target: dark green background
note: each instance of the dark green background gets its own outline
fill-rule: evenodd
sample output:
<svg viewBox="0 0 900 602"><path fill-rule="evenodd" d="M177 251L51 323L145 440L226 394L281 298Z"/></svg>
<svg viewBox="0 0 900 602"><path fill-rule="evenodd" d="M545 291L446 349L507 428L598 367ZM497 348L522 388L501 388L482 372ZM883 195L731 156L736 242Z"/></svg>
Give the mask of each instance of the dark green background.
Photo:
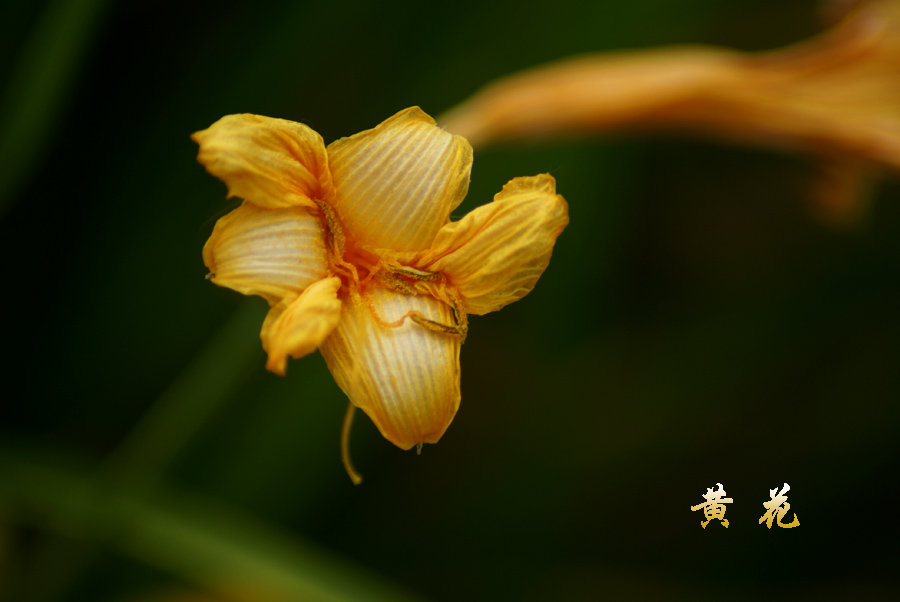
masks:
<svg viewBox="0 0 900 602"><path fill-rule="evenodd" d="M286 600L303 600L898 599L898 430L900 419L900 193L895 179L880 189L867 223L843 232L818 223L803 205L802 191L814 167L804 158L675 138L604 138L476 151L469 197L454 218L487 201L512 177L550 171L570 206L571 224L559 239L549 268L531 295L498 313L474 318L462 355L462 406L442 441L417 455L393 448L362 415L352 437L353 457L366 482L354 488L341 467L338 441L346 401L318 354L290 363L286 379L266 372L258 335L266 304L206 283L200 251L216 219L237 205L199 164L189 135L228 113L251 112L305 122L330 141L370 127L414 104L436 117L493 78L545 61L584 52L706 42L750 50L774 48L817 32L813 2L772 0L641 0L423 3L56 0L16 3L0 12L0 140L6 140L0 202L3 374L0 408L0 599L18 602L121 601L177 590L252 592L281 587ZM769 490L786 482L801 527L787 530L758 525ZM727 530L688 509L719 481L732 499Z"/></svg>

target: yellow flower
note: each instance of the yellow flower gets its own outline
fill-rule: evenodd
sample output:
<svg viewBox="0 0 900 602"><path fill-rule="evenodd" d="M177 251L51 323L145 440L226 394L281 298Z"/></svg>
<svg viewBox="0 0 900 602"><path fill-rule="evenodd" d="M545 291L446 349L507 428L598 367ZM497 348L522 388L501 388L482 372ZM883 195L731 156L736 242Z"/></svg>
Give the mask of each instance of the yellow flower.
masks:
<svg viewBox="0 0 900 602"><path fill-rule="evenodd" d="M809 152L820 161L823 176L810 192L821 215L834 221L848 221L864 210L865 185L877 171L900 172L900 0L832 1L831 5L847 10L837 26L806 42L766 53L749 54L720 48L693 46L601 54L576 57L509 76L492 83L440 119L449 131L466 136L477 148L500 140L616 130L673 129L700 133L739 142L783 147Z"/></svg>
<svg viewBox="0 0 900 602"><path fill-rule="evenodd" d="M438 441L454 417L460 401L459 350L467 331L467 315L493 312L529 293L547 266L556 239L568 222L567 206L549 174L514 179L490 202L454 223L448 217L467 194L473 153L467 140L438 128L430 117L415 106L395 115L374 128L325 146L319 134L299 123L248 114L227 116L191 137L200 145L198 161L227 184L229 195L245 199L242 205L218 221L202 253L213 282L245 294L265 297L271 307L260 332L269 370L284 375L288 355L296 359L320 349L335 380L350 399L343 440L345 466L357 482L347 454L346 439L354 405L368 414L386 438L402 449Z"/></svg>

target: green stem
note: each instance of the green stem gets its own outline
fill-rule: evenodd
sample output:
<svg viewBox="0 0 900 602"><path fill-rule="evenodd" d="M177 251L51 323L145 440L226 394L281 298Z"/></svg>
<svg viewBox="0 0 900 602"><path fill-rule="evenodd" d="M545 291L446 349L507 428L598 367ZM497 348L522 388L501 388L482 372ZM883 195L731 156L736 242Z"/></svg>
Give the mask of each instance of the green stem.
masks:
<svg viewBox="0 0 900 602"><path fill-rule="evenodd" d="M67 90L77 74L77 67L88 47L107 0L52 0L45 8L32 34L20 54L8 83L0 94L0 166L0 216L5 211L12 195L28 174L54 126L67 95Z"/></svg>
<svg viewBox="0 0 900 602"><path fill-rule="evenodd" d="M141 420L104 462L102 471L105 476L128 485L133 489L149 489L160 480L165 469L211 415L230 398L255 365L261 365L261 349L258 334L262 319L259 300L253 299L244 302L202 352L154 403Z"/></svg>
<svg viewBox="0 0 900 602"><path fill-rule="evenodd" d="M25 520L68 538L83 539L109 545L148 564L176 574L206 590L220 593L230 600L254 600L332 602L357 601L362 602L411 601L411 597L380 579L276 530L233 509L206 499L158 490L151 496L143 497L99 479L38 462L22 460L21 453L0 449L0 495L15 506Z"/></svg>

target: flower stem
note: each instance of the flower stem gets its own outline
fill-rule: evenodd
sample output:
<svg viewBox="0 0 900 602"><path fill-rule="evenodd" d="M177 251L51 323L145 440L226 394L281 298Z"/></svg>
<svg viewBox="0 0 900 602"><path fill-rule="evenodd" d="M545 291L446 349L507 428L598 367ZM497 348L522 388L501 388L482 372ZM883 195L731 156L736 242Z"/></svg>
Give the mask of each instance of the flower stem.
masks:
<svg viewBox="0 0 900 602"><path fill-rule="evenodd" d="M68 96L67 92L78 72L77 66L89 48L90 41L104 12L108 0L55 0L48 3L28 40L20 52L9 81L0 94L0 111L3 121L0 131L0 196L0 216L5 211L12 196L30 171L53 130L58 115Z"/></svg>
<svg viewBox="0 0 900 602"><path fill-rule="evenodd" d="M344 417L341 440L341 451L343 464L347 473L354 485L359 485L363 480L361 475L356 470L352 464L350 453L349 441L353 419L356 407L352 403L349 403Z"/></svg>
<svg viewBox="0 0 900 602"><path fill-rule="evenodd" d="M160 480L165 470L187 443L213 414L230 399L256 363L261 363L261 353L257 333L262 320L259 304L252 299L240 306L207 346L153 404L138 423L104 462L102 473L111 479L126 482L130 487L142 489L151 487Z"/></svg>

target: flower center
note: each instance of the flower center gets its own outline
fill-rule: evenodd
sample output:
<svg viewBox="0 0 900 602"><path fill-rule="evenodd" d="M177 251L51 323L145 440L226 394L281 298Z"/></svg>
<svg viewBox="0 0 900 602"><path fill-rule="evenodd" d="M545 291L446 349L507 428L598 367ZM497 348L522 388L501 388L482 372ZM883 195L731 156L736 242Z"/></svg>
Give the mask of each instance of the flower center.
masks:
<svg viewBox="0 0 900 602"><path fill-rule="evenodd" d="M334 209L326 201L316 200L326 232L326 245L329 271L341 279L340 294L364 302L376 320L386 327L400 327L408 317L419 325L434 331L457 336L464 340L467 332L467 316L460 297L441 272L430 272L401 264L387 253L381 255L356 245L344 235L344 230ZM378 315L366 291L369 287L375 285L409 296L426 294L449 305L453 309L454 324L446 324L428 319L416 310L410 310L395 322L388 322Z"/></svg>

